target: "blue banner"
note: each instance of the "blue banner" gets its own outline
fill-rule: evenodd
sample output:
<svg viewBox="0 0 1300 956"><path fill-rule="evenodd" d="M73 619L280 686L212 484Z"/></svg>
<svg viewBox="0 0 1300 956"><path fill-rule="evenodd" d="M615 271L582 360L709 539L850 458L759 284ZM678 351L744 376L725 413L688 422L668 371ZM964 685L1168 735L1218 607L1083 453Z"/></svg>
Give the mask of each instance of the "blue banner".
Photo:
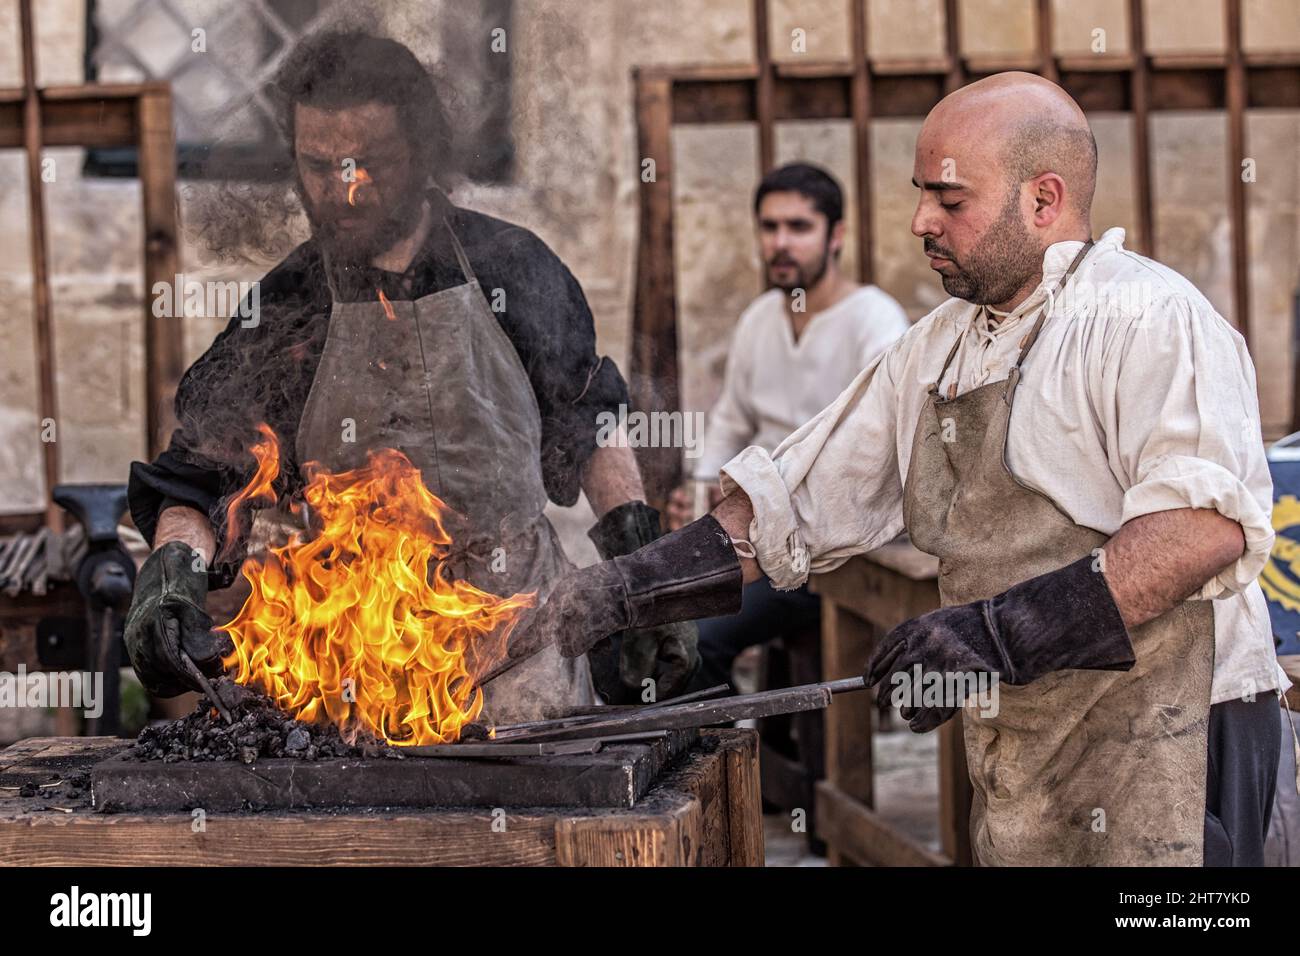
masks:
<svg viewBox="0 0 1300 956"><path fill-rule="evenodd" d="M1267 599L1273 631L1282 642L1278 654L1300 654L1300 460L1275 460L1270 453L1270 468L1274 489L1272 521L1276 536L1269 561L1260 576L1259 581Z"/></svg>

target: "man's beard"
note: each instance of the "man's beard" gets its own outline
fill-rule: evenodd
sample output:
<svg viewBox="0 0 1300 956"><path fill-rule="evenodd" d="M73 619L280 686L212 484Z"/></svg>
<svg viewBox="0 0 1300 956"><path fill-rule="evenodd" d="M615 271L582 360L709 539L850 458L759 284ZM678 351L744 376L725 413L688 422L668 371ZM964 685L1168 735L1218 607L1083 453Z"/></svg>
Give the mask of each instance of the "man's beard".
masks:
<svg viewBox="0 0 1300 956"><path fill-rule="evenodd" d="M830 255L828 242L824 248L822 254L816 262L812 263L808 269L791 259L796 271L796 280L792 283L785 284L779 283L772 279L772 271L773 263L768 262L768 277L773 286L789 294L800 288L806 292L811 291L821 280L827 271Z"/></svg>
<svg viewBox="0 0 1300 956"><path fill-rule="evenodd" d="M308 198L306 192L300 188L299 196L311 227L312 234L334 264L341 267L354 267L366 265L412 231L420 218L422 204L418 201L402 203L371 231L365 234L348 231L336 230L332 222L321 217Z"/></svg>
<svg viewBox="0 0 1300 956"><path fill-rule="evenodd" d="M958 262L950 251L928 238L923 241L926 254L949 259L954 271L941 275L943 287L948 294L975 304L988 305L1009 301L1041 269L1043 253L1020 218L1018 187L1012 191L998 218L978 240L964 262Z"/></svg>

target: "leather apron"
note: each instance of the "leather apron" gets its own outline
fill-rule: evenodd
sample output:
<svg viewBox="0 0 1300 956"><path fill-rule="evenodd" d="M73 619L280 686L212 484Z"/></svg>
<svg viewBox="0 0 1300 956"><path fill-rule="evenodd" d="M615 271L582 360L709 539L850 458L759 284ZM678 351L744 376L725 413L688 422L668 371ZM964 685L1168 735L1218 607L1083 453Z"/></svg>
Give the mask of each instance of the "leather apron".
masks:
<svg viewBox="0 0 1300 956"><path fill-rule="evenodd" d="M999 685L997 715L984 717L972 699L962 710L966 756L973 789L971 833L974 856L981 865L1202 865L1208 724L1214 649L1213 611L1209 601L1187 601L1130 632L1137 663L1128 672L1068 670L1051 673L1025 686ZM1051 499L1021 483L1010 470L1006 454L1008 428L1023 365L1055 300L1050 296L1007 378L947 399L937 390L961 343L959 336L927 398L915 431L904 497L904 522L915 546L940 558L939 585L943 606L983 601L1029 578L1061 568L1100 548L1110 536L1073 522ZM1064 286L1092 245L1087 243L1056 288Z"/></svg>
<svg viewBox="0 0 1300 956"><path fill-rule="evenodd" d="M317 461L334 471L364 466L368 450L389 447L400 450L420 469L425 486L458 513L444 518L454 543L444 563L444 574L500 596L533 590L543 602L557 579L572 568L544 511L547 500L540 464L541 418L533 389L516 350L491 311L458 238L444 220L465 283L412 300L391 300L392 320L379 300L344 302L334 295L326 340L298 430L296 449L299 462ZM595 702L586 656L564 660L554 645L485 685L484 719L498 723L552 717ZM343 419L355 421L355 440L344 442Z"/></svg>

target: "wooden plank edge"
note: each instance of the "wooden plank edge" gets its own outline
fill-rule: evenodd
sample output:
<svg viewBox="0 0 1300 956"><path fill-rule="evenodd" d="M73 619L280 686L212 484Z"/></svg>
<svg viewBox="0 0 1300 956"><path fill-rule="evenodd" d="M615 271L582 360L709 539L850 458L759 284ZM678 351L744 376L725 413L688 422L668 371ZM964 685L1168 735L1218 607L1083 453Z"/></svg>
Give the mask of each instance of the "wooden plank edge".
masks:
<svg viewBox="0 0 1300 956"><path fill-rule="evenodd" d="M923 846L887 822L878 814L852 798L827 781L820 781L816 787L816 807L817 835L837 851L859 862L882 866L952 866L954 861Z"/></svg>

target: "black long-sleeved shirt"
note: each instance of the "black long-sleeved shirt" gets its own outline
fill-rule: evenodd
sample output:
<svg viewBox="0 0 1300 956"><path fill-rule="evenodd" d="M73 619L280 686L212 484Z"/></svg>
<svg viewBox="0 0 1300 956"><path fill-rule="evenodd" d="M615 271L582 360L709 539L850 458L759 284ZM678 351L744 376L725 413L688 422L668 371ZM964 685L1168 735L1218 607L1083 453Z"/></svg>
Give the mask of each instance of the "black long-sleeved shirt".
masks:
<svg viewBox="0 0 1300 956"><path fill-rule="evenodd" d="M256 466L247 449L257 437L255 425L264 420L276 431L281 451L280 496L300 490L302 483L294 453L297 430L323 347L332 297L320 248L312 239L300 246L260 281L258 323L248 328L238 314L182 377L174 403L180 424L167 449L151 463L132 462L129 484L129 511L142 534L152 544L159 512L166 505L185 504L209 514L222 545L225 499L247 484ZM541 467L547 494L557 504L572 505L578 498L580 470L596 447L597 415L628 403L627 387L614 362L596 355L593 319L580 285L556 255L532 232L504 221L454 206L438 193L430 195L436 216L428 239L403 275L365 267L334 274L339 298L373 301L381 289L390 300L415 299L465 282L442 222L444 215L455 231L498 321L518 353L534 391L542 418ZM215 585L222 586L233 578L234 566L213 569Z"/></svg>

